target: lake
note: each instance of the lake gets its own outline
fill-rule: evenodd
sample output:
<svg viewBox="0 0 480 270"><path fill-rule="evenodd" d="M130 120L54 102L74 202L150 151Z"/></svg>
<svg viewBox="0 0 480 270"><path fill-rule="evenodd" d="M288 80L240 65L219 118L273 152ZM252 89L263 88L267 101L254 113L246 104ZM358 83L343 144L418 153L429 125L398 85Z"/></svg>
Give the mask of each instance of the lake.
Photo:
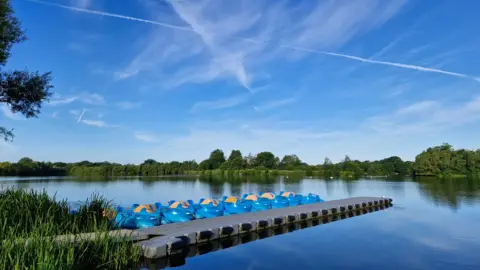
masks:
<svg viewBox="0 0 480 270"><path fill-rule="evenodd" d="M180 263L179 269L295 269L480 269L480 180L455 179L451 180L427 179L418 182L410 180L402 181L379 179L363 179L351 181L314 179L310 178L293 180L282 177L271 179L255 179L225 183L220 180L189 178L132 178L111 180L81 181L71 178L36 178L0 177L0 185L4 188L10 186L40 190L44 189L50 194L73 201L84 200L95 191L120 204L166 202L171 199L182 200L227 195L240 195L244 193L270 191L278 192L282 190L305 194L311 192L319 194L322 199L329 200L357 196L385 196L393 199L393 207L367 214L275 236L189 258Z"/></svg>

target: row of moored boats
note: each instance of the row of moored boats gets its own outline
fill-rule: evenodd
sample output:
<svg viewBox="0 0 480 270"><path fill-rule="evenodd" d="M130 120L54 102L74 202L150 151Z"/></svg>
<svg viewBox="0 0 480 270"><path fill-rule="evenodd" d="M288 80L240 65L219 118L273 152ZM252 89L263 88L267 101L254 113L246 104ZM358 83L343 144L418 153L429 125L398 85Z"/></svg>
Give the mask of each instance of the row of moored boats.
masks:
<svg viewBox="0 0 480 270"><path fill-rule="evenodd" d="M197 204L191 200L185 201L170 201L166 206L158 202L153 204L133 204L131 208L118 207L109 211L105 211L104 215L108 216L114 223L115 227L129 229L146 228L166 224L190 221L196 219L200 219L237 214L260 211L276 208L282 208L312 203L323 202L318 195L310 194L304 196L290 192L280 192L278 195L272 192L267 192L259 194L245 194L241 197L233 196L225 196L221 199L200 199Z"/></svg>

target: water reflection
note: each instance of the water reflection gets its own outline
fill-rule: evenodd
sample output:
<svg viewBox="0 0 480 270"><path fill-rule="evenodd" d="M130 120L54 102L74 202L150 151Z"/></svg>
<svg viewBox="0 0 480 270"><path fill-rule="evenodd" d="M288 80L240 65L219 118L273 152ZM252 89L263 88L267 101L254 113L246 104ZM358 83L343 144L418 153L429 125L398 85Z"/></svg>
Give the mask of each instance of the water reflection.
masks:
<svg viewBox="0 0 480 270"><path fill-rule="evenodd" d="M436 204L449 206L453 210L458 210L463 203L471 205L477 202L480 196L480 178L443 179L430 178L426 177L416 179L420 192L423 197L432 201Z"/></svg>
<svg viewBox="0 0 480 270"><path fill-rule="evenodd" d="M203 255L220 250L226 249L254 241L289 233L313 227L363 215L374 212L384 210L390 206L377 206L367 209L354 211L349 213L321 218L308 220L297 223L283 225L274 228L270 228L259 231L255 231L247 234L234 236L197 245L190 246L177 251L173 251L172 255L168 257L154 260L146 259L133 268L142 269L162 269L170 267L175 267L182 266L188 263L188 259L197 256Z"/></svg>
<svg viewBox="0 0 480 270"><path fill-rule="evenodd" d="M224 195L233 195L240 196L245 193L256 193L272 191L277 192L282 190L305 194L311 192L318 193L323 199L335 199L356 196L388 196L393 198L398 202L422 199L430 201L434 205L440 207L446 206L453 210L458 210L463 204L472 205L479 202L480 194L480 178L455 179L418 178L414 180L408 179L367 179L349 180L333 179L325 180L321 179L275 176L252 176L234 177L204 176L198 177L192 176L184 177L128 177L109 179L81 179L65 177L30 177L26 178L12 177L0 177L0 188L11 186L21 188L44 189L51 194L57 194L57 198L66 198L70 200L83 200L94 192L100 193L122 204L141 203L149 203L153 201L184 200L190 199L197 200L202 197L220 197Z"/></svg>

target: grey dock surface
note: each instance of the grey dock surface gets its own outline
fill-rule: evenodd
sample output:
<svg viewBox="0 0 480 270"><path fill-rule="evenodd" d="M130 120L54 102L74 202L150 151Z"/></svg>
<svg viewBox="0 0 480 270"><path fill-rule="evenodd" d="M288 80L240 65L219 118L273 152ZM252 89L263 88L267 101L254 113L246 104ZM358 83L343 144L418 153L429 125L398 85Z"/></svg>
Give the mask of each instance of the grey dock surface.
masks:
<svg viewBox="0 0 480 270"><path fill-rule="evenodd" d="M153 238L135 243L142 248L143 256L150 259L156 259L166 257L190 245L199 244L211 241L253 232L282 226L308 220L328 217L334 215L344 215L351 212L369 208L389 205L393 200L389 198L379 197L357 197L345 199L328 201L319 203L276 209L232 215L206 219L200 219L182 223L177 223L169 224L143 229L135 230L134 233L138 235L146 235Z"/></svg>
<svg viewBox="0 0 480 270"><path fill-rule="evenodd" d="M220 250L229 248L259 240L296 231L334 222L340 221L358 216L365 215L370 213L387 209L391 205L387 204L372 207L368 207L360 210L355 210L337 215L331 215L324 217L309 219L295 223L291 223L276 227L269 228L259 231L254 230L248 233L240 234L214 240L200 244L190 246L174 252L168 256L157 259L150 259L146 258L140 261L137 266L138 269L164 269L164 268L181 266L186 264L188 258L199 256Z"/></svg>

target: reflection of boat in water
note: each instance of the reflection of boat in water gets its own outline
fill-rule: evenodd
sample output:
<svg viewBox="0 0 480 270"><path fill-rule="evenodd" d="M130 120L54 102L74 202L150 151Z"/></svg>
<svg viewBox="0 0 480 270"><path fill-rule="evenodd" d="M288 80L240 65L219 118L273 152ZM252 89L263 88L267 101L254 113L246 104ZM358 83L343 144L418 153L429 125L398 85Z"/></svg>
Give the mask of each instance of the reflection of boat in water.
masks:
<svg viewBox="0 0 480 270"><path fill-rule="evenodd" d="M163 207L161 211L163 217L162 224L176 223L189 221L195 219L195 209L190 203L186 202L174 201L170 201L168 207Z"/></svg>
<svg viewBox="0 0 480 270"><path fill-rule="evenodd" d="M260 197L255 194L244 194L243 196L243 200L247 203L251 205L251 211L253 212L258 211L267 210L272 208L271 201L268 199Z"/></svg>
<svg viewBox="0 0 480 270"><path fill-rule="evenodd" d="M251 204L241 200L239 197L234 196L230 196L228 197L224 196L222 204L223 204L224 214L224 215L237 214L243 213L250 212L251 208L252 208Z"/></svg>
<svg viewBox="0 0 480 270"><path fill-rule="evenodd" d="M204 218L208 218L222 216L224 215L224 211L223 206L218 200L212 199L205 199L201 198L198 204L193 204L193 200L191 203L194 205L195 211L195 218L200 219Z"/></svg>

